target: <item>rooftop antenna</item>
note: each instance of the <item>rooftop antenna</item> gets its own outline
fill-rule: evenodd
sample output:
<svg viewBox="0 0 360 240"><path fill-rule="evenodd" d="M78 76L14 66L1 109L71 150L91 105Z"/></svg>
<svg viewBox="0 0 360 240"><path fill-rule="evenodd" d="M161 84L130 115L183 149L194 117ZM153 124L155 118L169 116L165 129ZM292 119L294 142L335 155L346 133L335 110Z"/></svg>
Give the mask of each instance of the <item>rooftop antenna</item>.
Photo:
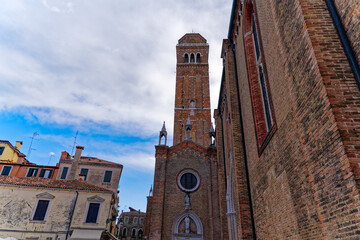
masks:
<svg viewBox="0 0 360 240"><path fill-rule="evenodd" d="M71 152L71 157L73 154L73 153L75 146L77 142L76 142L78 134L78 131L76 131L76 133L74 137L74 141Z"/></svg>
<svg viewBox="0 0 360 240"><path fill-rule="evenodd" d="M37 150L33 148L32 149L32 144L34 139L36 140L38 140L34 138L39 135L37 132L34 132L32 137L31 138L30 136L31 140L28 151L27 156L28 159L30 159L30 155L32 150Z"/></svg>
<svg viewBox="0 0 360 240"><path fill-rule="evenodd" d="M54 152L50 152L49 154L49 158L47 166L48 165L49 165L52 158L55 154Z"/></svg>

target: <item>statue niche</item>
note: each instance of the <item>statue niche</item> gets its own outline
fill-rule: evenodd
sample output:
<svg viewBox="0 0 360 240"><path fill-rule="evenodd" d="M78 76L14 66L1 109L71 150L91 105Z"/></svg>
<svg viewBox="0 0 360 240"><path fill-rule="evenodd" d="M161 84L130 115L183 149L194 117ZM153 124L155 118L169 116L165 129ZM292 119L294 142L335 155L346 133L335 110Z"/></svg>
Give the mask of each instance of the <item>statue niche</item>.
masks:
<svg viewBox="0 0 360 240"><path fill-rule="evenodd" d="M197 227L194 221L191 217L187 216L184 218L183 218L179 225L178 233L191 234L197 234Z"/></svg>

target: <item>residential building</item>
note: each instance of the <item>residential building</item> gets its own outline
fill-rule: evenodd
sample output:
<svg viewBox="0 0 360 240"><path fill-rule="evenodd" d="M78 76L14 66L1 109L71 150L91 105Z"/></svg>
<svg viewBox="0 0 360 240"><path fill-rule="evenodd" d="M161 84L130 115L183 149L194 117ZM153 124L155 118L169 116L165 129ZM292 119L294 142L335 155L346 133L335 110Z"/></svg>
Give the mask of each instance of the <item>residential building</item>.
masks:
<svg viewBox="0 0 360 240"><path fill-rule="evenodd" d="M5 140L0 140L0 163L24 163L28 161L25 159L25 155L20 152L20 149L22 145L22 141L16 141L16 143L14 147L9 141Z"/></svg>
<svg viewBox="0 0 360 240"><path fill-rule="evenodd" d="M56 180L44 178L32 178L20 177L0 176L0 204L2 208L0 215L0 238L13 237L18 239L39 240L50 240L81 239L88 240L95 239L99 240L104 233L108 228L107 224L111 216L111 209L115 199L114 193L110 190L78 180Z"/></svg>
<svg viewBox="0 0 360 240"><path fill-rule="evenodd" d="M0 163L0 175L5 176L27 177L36 177L45 178L56 179L57 174L59 168L55 166L37 165L32 163L23 164L13 163Z"/></svg>
<svg viewBox="0 0 360 240"><path fill-rule="evenodd" d="M102 187L111 190L115 196L115 200L112 207L111 211L111 215L108 226L108 232L114 234L118 232L116 224L116 219L118 215L117 207L119 202L118 195L117 197L118 191L119 183L123 167L123 165L116 163L100 159L95 157L81 156L82 150L85 148L81 146L76 146L76 150L75 154L73 158L66 152L62 152L59 162L57 165L59 168L59 172L57 175L56 179L63 180L78 179L82 179L82 181Z"/></svg>
<svg viewBox="0 0 360 240"><path fill-rule="evenodd" d="M174 123L174 143L172 147L167 146L167 132L164 124L159 137L159 144L155 147L156 153L154 184L153 193L148 198L146 217L145 238L154 240L167 239L220 239L220 226L217 175L216 150L211 139L215 134L211 126L211 120L208 61L209 47L206 39L197 33L188 33L181 38L176 46L177 60Z"/></svg>
<svg viewBox="0 0 360 240"><path fill-rule="evenodd" d="M141 210L136 210L133 208L129 207L130 211L126 212L122 212L120 215L118 227L119 231L118 234L118 238L122 240L139 240L143 239L144 233L144 226L146 215L146 213L139 211Z"/></svg>
<svg viewBox="0 0 360 240"><path fill-rule="evenodd" d="M118 187L123 167L124 165L104 160L94 157L85 156L81 156L82 151L85 147L77 146L76 151L74 158L73 158L66 152L62 152L58 166L60 170L58 176L57 174L57 179L77 179L80 177L86 182L106 188L112 190L116 194L118 190Z"/></svg>
<svg viewBox="0 0 360 240"><path fill-rule="evenodd" d="M219 188L221 217L222 239L360 239L360 201L359 197L360 177L360 140L359 136L360 122L360 80L359 61L360 57L359 4L355 1L301 0L285 1L263 0L234 0L228 35L223 43L222 54L224 67L218 106L215 112Z"/></svg>

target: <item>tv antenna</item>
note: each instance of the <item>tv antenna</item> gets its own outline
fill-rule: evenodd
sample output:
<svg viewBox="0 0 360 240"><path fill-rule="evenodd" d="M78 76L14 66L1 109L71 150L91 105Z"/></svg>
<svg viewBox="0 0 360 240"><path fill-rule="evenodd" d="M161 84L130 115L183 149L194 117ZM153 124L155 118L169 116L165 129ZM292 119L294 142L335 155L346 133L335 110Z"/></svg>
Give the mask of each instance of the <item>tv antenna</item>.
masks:
<svg viewBox="0 0 360 240"><path fill-rule="evenodd" d="M77 130L75 136L72 137L74 137L74 141L71 152L71 157L73 154L73 153L75 146L77 142L76 142L78 134L78 132Z"/></svg>
<svg viewBox="0 0 360 240"><path fill-rule="evenodd" d="M34 138L39 135L37 132L34 132L32 137L31 138L30 136L31 140L28 151L27 156L28 159L30 159L30 155L32 150L37 150L33 148L32 149L32 144L34 139L37 140L39 140Z"/></svg>
<svg viewBox="0 0 360 240"><path fill-rule="evenodd" d="M54 152L50 152L49 154L49 158L47 166L48 165L49 165L52 158L55 154Z"/></svg>

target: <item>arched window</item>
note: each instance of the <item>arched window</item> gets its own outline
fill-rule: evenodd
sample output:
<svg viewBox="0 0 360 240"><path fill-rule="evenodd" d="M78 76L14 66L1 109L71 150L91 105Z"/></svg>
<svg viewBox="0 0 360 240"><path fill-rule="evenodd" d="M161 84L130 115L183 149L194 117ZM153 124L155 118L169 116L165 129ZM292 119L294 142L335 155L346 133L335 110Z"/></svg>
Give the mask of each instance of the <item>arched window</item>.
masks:
<svg viewBox="0 0 360 240"><path fill-rule="evenodd" d="M186 53L185 52L184 59L184 63L188 63L189 61L189 55Z"/></svg>
<svg viewBox="0 0 360 240"><path fill-rule="evenodd" d="M131 237L134 237L135 239L136 235L136 229L134 228L133 227Z"/></svg>
<svg viewBox="0 0 360 240"><path fill-rule="evenodd" d="M200 219L194 212L190 211L191 212L185 212L178 217L173 223L173 228L172 226L173 231L172 233L174 238L172 239L196 239L203 240L203 226Z"/></svg>
<svg viewBox="0 0 360 240"><path fill-rule="evenodd" d="M143 231L144 230L140 229L138 231L138 239L142 239L143 237Z"/></svg>
<svg viewBox="0 0 360 240"><path fill-rule="evenodd" d="M258 149L261 153L275 129L275 121L273 111L273 107L271 102L270 89L266 71L265 63L262 48L260 34L256 19L256 13L253 5L250 2L246 7L244 22L244 35L245 49L250 87L252 98L252 104L255 114L254 116L257 138Z"/></svg>
<svg viewBox="0 0 360 240"><path fill-rule="evenodd" d="M197 53L196 58L196 62L199 63L201 62L201 57L200 53Z"/></svg>
<svg viewBox="0 0 360 240"><path fill-rule="evenodd" d="M124 237L128 236L127 235L127 228L123 228L122 235Z"/></svg>
<svg viewBox="0 0 360 240"><path fill-rule="evenodd" d="M195 61L195 55L192 53L191 52L190 59L190 63L194 63Z"/></svg>

